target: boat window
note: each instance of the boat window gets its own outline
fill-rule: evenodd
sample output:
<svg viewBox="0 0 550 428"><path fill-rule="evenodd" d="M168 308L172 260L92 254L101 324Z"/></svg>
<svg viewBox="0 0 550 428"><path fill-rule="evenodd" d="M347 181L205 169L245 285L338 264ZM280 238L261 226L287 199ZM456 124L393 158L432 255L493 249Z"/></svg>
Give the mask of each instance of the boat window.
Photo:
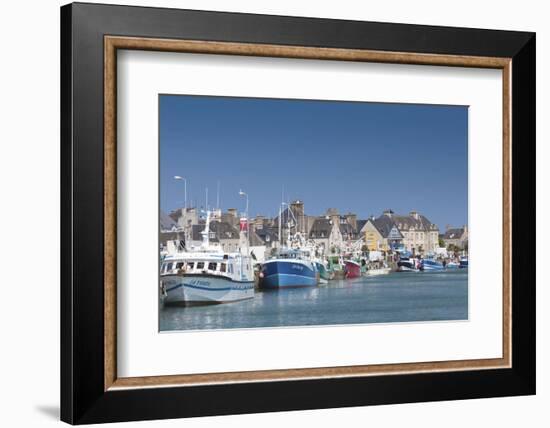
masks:
<svg viewBox="0 0 550 428"><path fill-rule="evenodd" d="M172 270L172 267L173 263L168 263L167 266L166 270L168 271Z"/></svg>
<svg viewBox="0 0 550 428"><path fill-rule="evenodd" d="M166 263L163 263L161 267L161 272L163 273L167 272L166 271L167 266Z"/></svg>
<svg viewBox="0 0 550 428"><path fill-rule="evenodd" d="M204 262L197 262L197 264L196 268L199 269L203 269L204 267Z"/></svg>
<svg viewBox="0 0 550 428"><path fill-rule="evenodd" d="M189 262L187 263L187 267L190 271L191 270L194 268L194 262Z"/></svg>
<svg viewBox="0 0 550 428"><path fill-rule="evenodd" d="M220 272L226 272L226 267L227 267L226 263L221 263L220 266Z"/></svg>
<svg viewBox="0 0 550 428"><path fill-rule="evenodd" d="M178 262L176 265L176 269L181 269L183 267L184 263L185 262Z"/></svg>
<svg viewBox="0 0 550 428"><path fill-rule="evenodd" d="M217 263L213 262L210 262L208 265L208 270L215 271L217 266Z"/></svg>

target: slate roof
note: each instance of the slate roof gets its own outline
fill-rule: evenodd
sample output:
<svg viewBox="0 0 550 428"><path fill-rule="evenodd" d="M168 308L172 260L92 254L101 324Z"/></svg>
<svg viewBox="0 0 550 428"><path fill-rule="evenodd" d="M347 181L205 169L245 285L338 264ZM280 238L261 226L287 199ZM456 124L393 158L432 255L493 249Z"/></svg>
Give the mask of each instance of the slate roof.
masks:
<svg viewBox="0 0 550 428"><path fill-rule="evenodd" d="M315 219L312 226L309 234L309 238L313 239L328 238L330 235L332 229L332 225L329 219L322 217L319 218Z"/></svg>
<svg viewBox="0 0 550 428"><path fill-rule="evenodd" d="M356 229L358 234L361 230L362 230L364 226L367 222L369 220L357 220L357 227Z"/></svg>
<svg viewBox="0 0 550 428"><path fill-rule="evenodd" d="M282 226L282 227L286 228L288 223L291 222L295 225L295 224L298 219L296 217L296 222L294 218L295 216L294 212L287 207L281 212ZM277 216L273 218L273 224L278 224L279 219L279 215L277 215Z"/></svg>
<svg viewBox="0 0 550 428"><path fill-rule="evenodd" d="M345 240L347 238L353 239L357 236L357 232L350 223L340 223L339 225L340 231Z"/></svg>
<svg viewBox="0 0 550 428"><path fill-rule="evenodd" d="M429 231L428 230L436 230L438 227L423 215L418 215L418 219L410 215L398 215L394 214L391 216L383 215L378 218L386 217L392 220L397 225L398 229L403 230L408 230L412 229Z"/></svg>
<svg viewBox="0 0 550 428"><path fill-rule="evenodd" d="M403 238L403 236L397 227L394 221L389 216L383 215L375 219L370 219L365 221L365 224L370 221L376 228L383 238L388 238L393 227L395 226L400 234L401 238Z"/></svg>
<svg viewBox="0 0 550 428"><path fill-rule="evenodd" d="M459 239L463 236L464 230L464 228L453 228L449 229L442 235L443 239Z"/></svg>
<svg viewBox="0 0 550 428"><path fill-rule="evenodd" d="M212 221L210 224L210 232L214 233L214 237L209 238L211 242L218 242L222 239L239 239L239 232L236 228L225 222ZM191 236L193 241L202 241L202 237L201 233L204 229L205 225L204 224L192 225Z"/></svg>
<svg viewBox="0 0 550 428"><path fill-rule="evenodd" d="M170 231L174 228L178 228L176 223L171 216L168 215L161 210L160 213L160 227L161 231Z"/></svg>
<svg viewBox="0 0 550 428"><path fill-rule="evenodd" d="M175 222L177 222L182 215L182 210L180 209L175 210L171 211L169 215L168 216Z"/></svg>
<svg viewBox="0 0 550 428"><path fill-rule="evenodd" d="M266 244L264 242L257 233L251 230L249 236L249 245L252 246L262 246Z"/></svg>
<svg viewBox="0 0 550 428"><path fill-rule="evenodd" d="M264 228L255 230L255 234L264 242L270 242L277 241L278 239L278 233L276 229L264 227Z"/></svg>
<svg viewBox="0 0 550 428"><path fill-rule="evenodd" d="M175 241L173 240L184 241L185 239L185 234L182 232L161 232L160 235L160 241L161 243L165 243L168 241Z"/></svg>

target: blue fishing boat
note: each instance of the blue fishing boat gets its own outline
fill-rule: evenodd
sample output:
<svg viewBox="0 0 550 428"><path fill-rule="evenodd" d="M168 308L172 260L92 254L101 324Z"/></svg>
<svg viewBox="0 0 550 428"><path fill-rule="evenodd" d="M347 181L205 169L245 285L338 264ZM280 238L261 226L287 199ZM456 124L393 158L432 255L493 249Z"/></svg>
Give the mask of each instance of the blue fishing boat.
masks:
<svg viewBox="0 0 550 428"><path fill-rule="evenodd" d="M440 271L444 270L444 266L442 264L431 259L424 259L423 261L422 259L420 266L420 270L425 271Z"/></svg>
<svg viewBox="0 0 550 428"><path fill-rule="evenodd" d="M299 249L288 249L280 252L277 257L266 261L262 267L261 276L261 286L264 288L280 288L293 287L318 286L318 273L314 263L307 259L306 255Z"/></svg>
<svg viewBox="0 0 550 428"><path fill-rule="evenodd" d="M463 255L460 259L459 264L459 268L463 269L467 269L468 267L468 257L464 256Z"/></svg>

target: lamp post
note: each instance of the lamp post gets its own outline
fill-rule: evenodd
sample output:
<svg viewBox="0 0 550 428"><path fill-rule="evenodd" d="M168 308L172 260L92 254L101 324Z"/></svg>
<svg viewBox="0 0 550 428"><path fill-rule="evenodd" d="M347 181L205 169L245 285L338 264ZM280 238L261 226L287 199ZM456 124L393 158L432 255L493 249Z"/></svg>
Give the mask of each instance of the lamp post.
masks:
<svg viewBox="0 0 550 428"><path fill-rule="evenodd" d="M186 211L187 205L187 179L183 177L177 175L173 177L176 180L183 180L184 182L184 207Z"/></svg>

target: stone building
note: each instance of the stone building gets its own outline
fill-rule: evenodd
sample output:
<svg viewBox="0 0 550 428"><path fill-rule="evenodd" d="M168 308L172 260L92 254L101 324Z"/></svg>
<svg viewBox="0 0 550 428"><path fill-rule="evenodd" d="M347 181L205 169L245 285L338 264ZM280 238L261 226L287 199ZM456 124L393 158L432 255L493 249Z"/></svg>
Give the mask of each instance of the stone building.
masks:
<svg viewBox="0 0 550 428"><path fill-rule="evenodd" d="M468 245L468 228L465 224L462 228L454 228L447 224L445 233L439 236L444 241L446 249L447 248L452 245L457 247L460 249L467 249Z"/></svg>
<svg viewBox="0 0 550 428"><path fill-rule="evenodd" d="M179 228L184 229L199 223L200 216L197 208L181 208L171 212L169 216L171 217L174 222L176 222Z"/></svg>
<svg viewBox="0 0 550 428"><path fill-rule="evenodd" d="M386 210L380 218L385 217L385 221L389 224L390 220L397 228L397 229L403 237L402 243L406 250L416 253L424 254L427 253L434 253L438 247L439 235L439 228L423 215L415 211L411 211L408 215L402 215L396 214L391 210Z"/></svg>
<svg viewBox="0 0 550 428"><path fill-rule="evenodd" d="M328 216L323 216L321 217L317 217L314 222L309 233L308 238L321 248L323 248L325 255L338 254L344 242L340 227L339 216L336 218L332 218Z"/></svg>
<svg viewBox="0 0 550 428"><path fill-rule="evenodd" d="M224 252L235 252L239 250L240 234L239 230L227 222L219 221L212 221L210 224L209 241L213 244L219 244ZM205 227L205 223L201 223L192 226L191 228L190 237L187 248L190 249L195 248L200 246L202 242L202 237L201 232L203 232Z"/></svg>

